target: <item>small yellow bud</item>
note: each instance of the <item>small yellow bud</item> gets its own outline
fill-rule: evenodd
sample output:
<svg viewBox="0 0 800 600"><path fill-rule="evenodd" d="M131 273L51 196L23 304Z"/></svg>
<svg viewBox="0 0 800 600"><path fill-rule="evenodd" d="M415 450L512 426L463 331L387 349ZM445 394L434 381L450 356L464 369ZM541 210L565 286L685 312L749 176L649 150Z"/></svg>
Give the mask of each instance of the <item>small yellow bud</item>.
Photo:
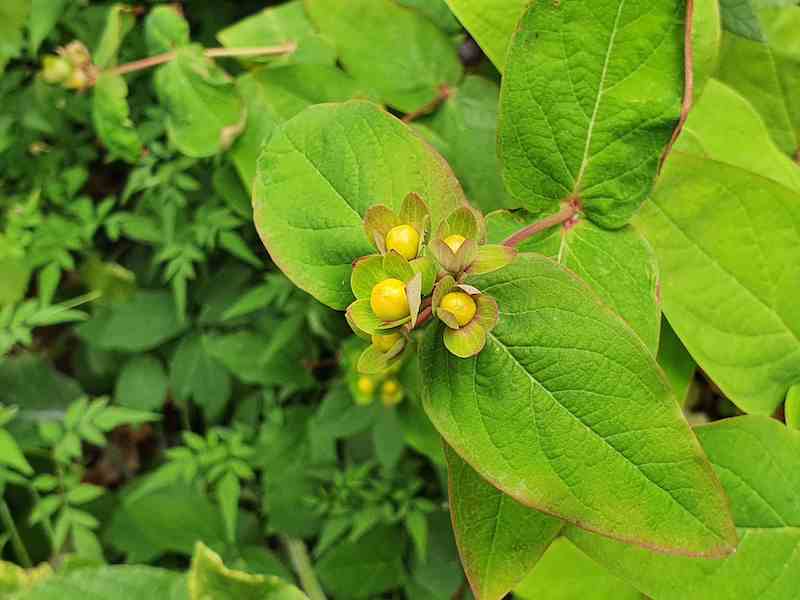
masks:
<svg viewBox="0 0 800 600"><path fill-rule="evenodd" d="M358 380L357 384L357 388L359 393L365 396L371 396L375 389L375 384L372 378L365 376L361 376Z"/></svg>
<svg viewBox="0 0 800 600"><path fill-rule="evenodd" d="M453 234L446 237L443 241L452 251L454 254L457 253L460 248L466 240L464 236L457 234Z"/></svg>
<svg viewBox="0 0 800 600"><path fill-rule="evenodd" d="M65 81L63 84L65 88L75 90L82 90L89 86L89 76L81 69L75 69Z"/></svg>
<svg viewBox="0 0 800 600"><path fill-rule="evenodd" d="M380 319L384 321L393 321L405 318L410 315L410 310L405 285L401 280L390 278L376 284L371 293L370 301L370 305L374 314Z"/></svg>
<svg viewBox="0 0 800 600"><path fill-rule="evenodd" d="M386 235L386 247L388 251L393 250L409 261L417 257L420 240L420 236L416 229L409 225L400 225L392 228Z"/></svg>
<svg viewBox="0 0 800 600"><path fill-rule="evenodd" d="M439 307L453 314L458 324L462 327L468 324L475 316L477 309L476 303L470 295L464 292L451 292L445 295Z"/></svg>
<svg viewBox="0 0 800 600"><path fill-rule="evenodd" d="M395 406L401 401L403 397L401 384L395 379L388 379L382 384L381 391L381 400L384 405L388 407Z"/></svg>
<svg viewBox="0 0 800 600"><path fill-rule="evenodd" d="M397 342L401 337L401 333L393 333L386 335L372 335L372 343L378 351L385 353L392 349Z"/></svg>

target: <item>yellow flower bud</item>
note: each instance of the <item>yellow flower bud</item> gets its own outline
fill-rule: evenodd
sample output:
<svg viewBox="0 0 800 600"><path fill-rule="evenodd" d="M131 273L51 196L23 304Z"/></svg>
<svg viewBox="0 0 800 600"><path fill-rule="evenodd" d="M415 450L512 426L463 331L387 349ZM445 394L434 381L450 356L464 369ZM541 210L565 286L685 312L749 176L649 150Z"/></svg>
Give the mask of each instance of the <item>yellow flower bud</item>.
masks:
<svg viewBox="0 0 800 600"><path fill-rule="evenodd" d="M395 406L401 401L403 397L401 384L395 379L388 379L382 384L381 391L381 400L384 405L388 407Z"/></svg>
<svg viewBox="0 0 800 600"><path fill-rule="evenodd" d="M393 250L409 261L417 257L420 240L420 236L414 227L406 224L393 227L386 235L386 247L388 251Z"/></svg>
<svg viewBox="0 0 800 600"><path fill-rule="evenodd" d="M450 292L443 297L439 307L453 314L459 326L465 326L473 319L477 311L477 307L476 303L470 295L464 292Z"/></svg>
<svg viewBox="0 0 800 600"><path fill-rule="evenodd" d="M372 378L365 376L361 376L358 380L357 384L357 388L359 393L365 396L371 396L375 389L375 384Z"/></svg>
<svg viewBox="0 0 800 600"><path fill-rule="evenodd" d="M393 278L389 278L377 284L372 290L370 300L370 305L374 314L380 319L384 321L393 321L405 318L410 315L410 310L405 285L402 281Z"/></svg>
<svg viewBox="0 0 800 600"><path fill-rule="evenodd" d="M65 88L75 90L82 90L89 86L89 77L82 69L74 69L70 75L63 84Z"/></svg>
<svg viewBox="0 0 800 600"><path fill-rule="evenodd" d="M466 240L464 236L457 234L453 234L446 237L443 241L452 251L454 254L457 253L460 248Z"/></svg>
<svg viewBox="0 0 800 600"><path fill-rule="evenodd" d="M392 349L397 342L401 337L401 333L393 333L386 335L372 335L372 343L378 351L385 353Z"/></svg>

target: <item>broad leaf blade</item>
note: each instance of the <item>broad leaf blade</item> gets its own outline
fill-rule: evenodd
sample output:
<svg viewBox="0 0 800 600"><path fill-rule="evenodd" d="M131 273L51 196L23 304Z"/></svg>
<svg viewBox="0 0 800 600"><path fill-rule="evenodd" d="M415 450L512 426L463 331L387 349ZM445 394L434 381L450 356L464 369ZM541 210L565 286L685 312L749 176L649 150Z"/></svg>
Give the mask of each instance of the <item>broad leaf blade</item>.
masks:
<svg viewBox="0 0 800 600"><path fill-rule="evenodd" d="M800 445L800 432L790 430L777 421L764 417L749 416L721 421L696 429L698 436L731 499L734 516L741 540L736 553L721 562L661 556L603 539L573 528L569 529L569 537L584 551L617 575L629 581L649 596L663 600L737 600L743 598L757 598L761 600L782 600L795 597L800 585L800 474L796 466Z"/></svg>
<svg viewBox="0 0 800 600"><path fill-rule="evenodd" d="M463 566L475 595L482 600L500 600L519 583L537 562L563 527L562 521L526 507L501 492L485 480L455 452L445 444L445 453L448 467L449 501L455 536Z"/></svg>
<svg viewBox="0 0 800 600"><path fill-rule="evenodd" d="M529 4L528 0L447 0L451 9L501 73L505 66L507 51L518 22L525 9Z"/></svg>
<svg viewBox="0 0 800 600"><path fill-rule="evenodd" d="M659 161L678 121L683 92L683 2L679 0L656 0L646 3L616 0L599 4L592 0L575 0L568 2L534 2L527 11L512 42L501 93L501 115L499 144L505 182L514 199L530 210L555 209L564 198L580 198L590 219L604 226L617 227L625 224L652 188Z"/></svg>
<svg viewBox="0 0 800 600"><path fill-rule="evenodd" d="M468 281L498 301L501 321L488 337L486 348L476 357L462 361L446 351L441 340L443 326L431 327L423 340L421 362L425 410L448 443L485 478L520 502L611 537L676 554L717 556L729 553L737 541L719 484L676 404L657 365L638 337L575 276L543 256L522 254L509 268Z"/></svg>
<svg viewBox="0 0 800 600"><path fill-rule="evenodd" d="M343 311L353 299L349 284L352 260L375 252L364 232L362 218L371 205L382 203L397 211L408 192L416 192L429 204L434 229L453 210L465 202L461 188L444 160L402 123L372 103L359 101L310 107L278 129L260 157L254 196L254 218L262 240L273 259L293 282L329 306Z"/></svg>

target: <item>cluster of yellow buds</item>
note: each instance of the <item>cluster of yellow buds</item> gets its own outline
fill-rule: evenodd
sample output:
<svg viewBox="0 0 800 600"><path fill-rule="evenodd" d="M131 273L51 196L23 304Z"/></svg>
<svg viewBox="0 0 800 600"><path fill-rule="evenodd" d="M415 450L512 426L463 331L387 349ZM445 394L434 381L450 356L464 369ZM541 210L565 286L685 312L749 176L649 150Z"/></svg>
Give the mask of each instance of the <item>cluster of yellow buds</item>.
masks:
<svg viewBox="0 0 800 600"><path fill-rule="evenodd" d="M79 91L86 89L91 86L97 75L97 69L92 62L91 55L86 47L80 41L74 41L64 47L58 49L57 54L47 55L43 58L41 74L42 79L49 84L60 85L64 88Z"/></svg>

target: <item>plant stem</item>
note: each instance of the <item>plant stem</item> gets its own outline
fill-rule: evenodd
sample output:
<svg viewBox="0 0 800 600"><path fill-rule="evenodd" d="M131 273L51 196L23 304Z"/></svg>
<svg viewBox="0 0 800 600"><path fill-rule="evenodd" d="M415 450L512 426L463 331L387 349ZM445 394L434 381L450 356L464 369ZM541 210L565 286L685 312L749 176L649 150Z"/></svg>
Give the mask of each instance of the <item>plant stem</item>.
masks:
<svg viewBox="0 0 800 600"><path fill-rule="evenodd" d="M31 568L33 564L17 528L5 499L0 499L0 518L10 534L13 547L21 565L26 568Z"/></svg>
<svg viewBox="0 0 800 600"><path fill-rule="evenodd" d="M523 242L538 233L550 228L569 221L577 215L581 207L580 202L576 199L572 199L569 203L562 208L559 212L534 223L522 229L511 236L504 240L503 245L513 248L515 248Z"/></svg>
<svg viewBox="0 0 800 600"><path fill-rule="evenodd" d="M205 56L210 58L231 57L249 57L287 54L295 51L297 47L296 42L288 42L279 46L267 47L218 48L206 49L204 52ZM102 74L121 75L146 69L166 63L175 59L178 54L174 51L168 52L125 64L103 71Z"/></svg>
<svg viewBox="0 0 800 600"><path fill-rule="evenodd" d="M293 567L299 578L302 587L308 596L310 600L327 600L314 571L305 545L303 541L299 539L291 538L287 536L281 536L281 540L288 554Z"/></svg>

